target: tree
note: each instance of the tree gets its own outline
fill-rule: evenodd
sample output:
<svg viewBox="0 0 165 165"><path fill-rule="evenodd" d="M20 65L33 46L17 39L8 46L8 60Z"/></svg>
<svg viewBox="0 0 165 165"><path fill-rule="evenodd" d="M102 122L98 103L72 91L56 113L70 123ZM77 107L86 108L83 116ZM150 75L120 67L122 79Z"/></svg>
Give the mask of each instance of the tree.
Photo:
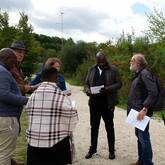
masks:
<svg viewBox="0 0 165 165"><path fill-rule="evenodd" d="M28 23L28 17L23 11L21 14L20 12L20 17L18 25L16 26L18 31L17 35L15 39L24 41L27 49L27 55L26 55L22 65L22 67L24 74L28 77L36 70L39 57L42 50L42 49L39 42L36 42L32 32L33 32L33 28L31 24Z"/></svg>
<svg viewBox="0 0 165 165"><path fill-rule="evenodd" d="M123 32L118 40L116 44L116 48L119 50L117 51L123 54L127 54L125 55L129 54L132 54L133 52L133 43L134 35L133 31L132 34L127 34L126 37L124 32Z"/></svg>
<svg viewBox="0 0 165 165"><path fill-rule="evenodd" d="M79 65L82 63L85 58L87 58L87 44L84 42L81 41L76 44L71 42L66 43L64 46L64 48L62 52L61 51L61 56L60 56L62 61L62 65L65 72L72 74L74 74L75 73L78 66Z"/></svg>
<svg viewBox="0 0 165 165"><path fill-rule="evenodd" d="M149 22L148 28L149 29L145 31L145 32L150 39L155 42L161 42L161 43L165 42L165 18L163 14L163 12L160 12L155 9L154 8L154 12L153 12L149 15L147 15L148 19L148 24Z"/></svg>
<svg viewBox="0 0 165 165"><path fill-rule="evenodd" d="M149 49L150 43L149 42L149 38L145 36L146 37L136 37L133 44L133 52L136 53L140 53L138 52L142 53L147 54L149 53Z"/></svg>
<svg viewBox="0 0 165 165"><path fill-rule="evenodd" d="M15 27L11 26L9 26L9 16L7 12L1 12L1 9L0 12L0 48L9 47L9 46L13 40L13 39L16 35L17 31Z"/></svg>

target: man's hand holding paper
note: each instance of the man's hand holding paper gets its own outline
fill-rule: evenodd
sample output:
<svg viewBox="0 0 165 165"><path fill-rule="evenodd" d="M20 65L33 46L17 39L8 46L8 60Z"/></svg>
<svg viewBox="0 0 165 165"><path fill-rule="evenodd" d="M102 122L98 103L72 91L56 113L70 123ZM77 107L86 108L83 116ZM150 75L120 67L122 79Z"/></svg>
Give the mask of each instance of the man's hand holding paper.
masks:
<svg viewBox="0 0 165 165"><path fill-rule="evenodd" d="M130 110L132 111L130 111L126 120L127 123L132 125L141 130L144 131L150 119L150 117L146 116L145 116L143 120L139 120L137 119L139 112L133 109Z"/></svg>
<svg viewBox="0 0 165 165"><path fill-rule="evenodd" d="M91 93L92 94L99 94L101 89L104 88L104 85L99 85L101 86L96 86L90 87Z"/></svg>

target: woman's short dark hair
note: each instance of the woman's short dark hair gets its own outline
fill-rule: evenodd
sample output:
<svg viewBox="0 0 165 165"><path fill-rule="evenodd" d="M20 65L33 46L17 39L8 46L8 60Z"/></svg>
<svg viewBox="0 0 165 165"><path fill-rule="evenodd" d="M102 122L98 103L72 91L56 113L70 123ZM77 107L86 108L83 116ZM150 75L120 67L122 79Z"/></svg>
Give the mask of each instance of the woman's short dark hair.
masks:
<svg viewBox="0 0 165 165"><path fill-rule="evenodd" d="M4 64L7 69L9 70L15 66L17 66L18 65L16 56L14 52L11 48L4 48L0 50L0 62Z"/></svg>
<svg viewBox="0 0 165 165"><path fill-rule="evenodd" d="M58 72L57 69L53 68L47 68L42 71L42 75L41 78L42 76L42 81L48 81L48 82L53 80L57 81L58 76Z"/></svg>

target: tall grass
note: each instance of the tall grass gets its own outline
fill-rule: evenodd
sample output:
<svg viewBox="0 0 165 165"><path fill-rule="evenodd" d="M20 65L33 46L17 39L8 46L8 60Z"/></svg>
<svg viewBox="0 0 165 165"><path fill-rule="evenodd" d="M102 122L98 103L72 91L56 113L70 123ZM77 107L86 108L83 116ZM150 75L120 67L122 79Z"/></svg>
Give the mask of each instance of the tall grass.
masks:
<svg viewBox="0 0 165 165"><path fill-rule="evenodd" d="M14 155L14 159L21 162L26 162L26 157L27 145L25 137L25 133L27 126L27 114L24 112L23 111L21 118L21 132L19 136L17 141L17 145L16 150Z"/></svg>

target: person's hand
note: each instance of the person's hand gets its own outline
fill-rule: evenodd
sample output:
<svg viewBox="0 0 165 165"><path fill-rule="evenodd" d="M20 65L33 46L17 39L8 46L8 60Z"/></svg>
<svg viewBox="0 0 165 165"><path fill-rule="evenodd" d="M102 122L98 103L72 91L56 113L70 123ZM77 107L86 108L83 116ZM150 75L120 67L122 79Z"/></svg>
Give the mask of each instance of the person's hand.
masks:
<svg viewBox="0 0 165 165"><path fill-rule="evenodd" d="M100 89L100 93L104 94L105 92L106 94L106 91L104 87Z"/></svg>
<svg viewBox="0 0 165 165"><path fill-rule="evenodd" d="M25 90L25 93L31 92L32 91L32 87L30 85L26 85L24 86Z"/></svg>
<svg viewBox="0 0 165 165"><path fill-rule="evenodd" d="M90 90L87 90L86 93L87 96L91 96L92 94Z"/></svg>
<svg viewBox="0 0 165 165"><path fill-rule="evenodd" d="M34 90L36 90L39 86L41 84L36 84L38 85L25 85L25 89L26 93L32 94L30 93L34 92Z"/></svg>
<svg viewBox="0 0 165 165"><path fill-rule="evenodd" d="M147 109L145 108L144 108L138 113L137 120L139 120L140 121L144 119L144 118L147 113Z"/></svg>
<svg viewBox="0 0 165 165"><path fill-rule="evenodd" d="M37 89L40 85L42 83L37 83L39 84L29 86L31 87L31 92L32 92Z"/></svg>

